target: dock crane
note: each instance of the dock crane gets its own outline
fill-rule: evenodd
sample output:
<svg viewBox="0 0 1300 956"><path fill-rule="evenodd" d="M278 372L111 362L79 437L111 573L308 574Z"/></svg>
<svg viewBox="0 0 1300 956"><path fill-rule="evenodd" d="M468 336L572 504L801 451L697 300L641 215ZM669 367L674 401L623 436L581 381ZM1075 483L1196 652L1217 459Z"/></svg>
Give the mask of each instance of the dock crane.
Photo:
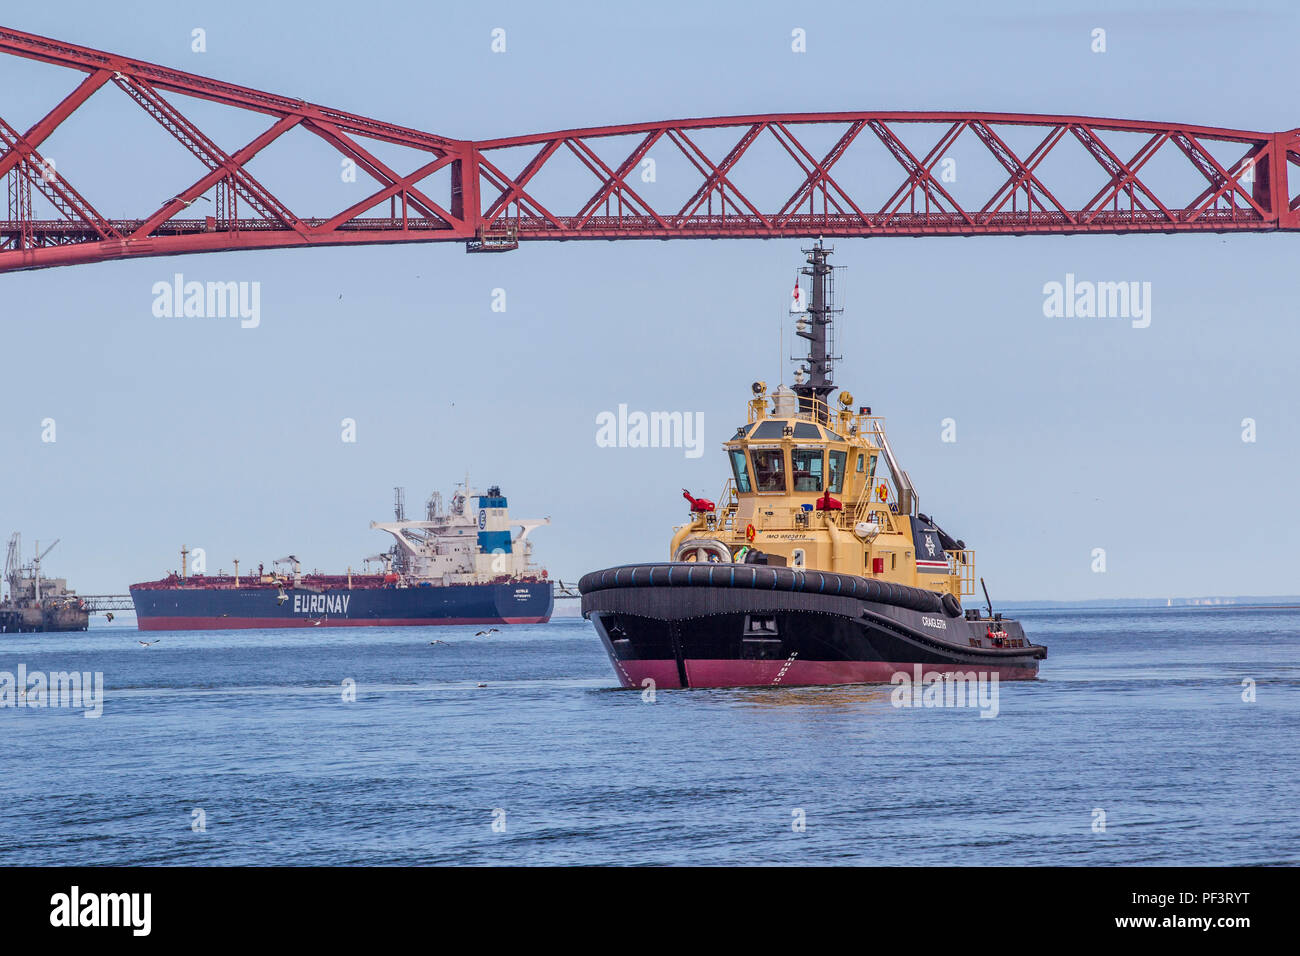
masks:
<svg viewBox="0 0 1300 956"><path fill-rule="evenodd" d="M57 539L41 552L39 548L39 542L37 542L32 563L24 568L21 562L21 533L14 532L9 541L5 565L4 578L9 587L9 600L16 600L22 587L21 582L25 570L29 572L35 588L35 598L38 603L41 599L41 563L62 539Z"/></svg>

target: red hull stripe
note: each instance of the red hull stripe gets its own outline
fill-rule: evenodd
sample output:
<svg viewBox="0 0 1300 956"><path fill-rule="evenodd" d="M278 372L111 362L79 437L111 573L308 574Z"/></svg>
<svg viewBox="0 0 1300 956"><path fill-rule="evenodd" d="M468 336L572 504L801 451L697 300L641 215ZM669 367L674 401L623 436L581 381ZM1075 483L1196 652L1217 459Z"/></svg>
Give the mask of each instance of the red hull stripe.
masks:
<svg viewBox="0 0 1300 956"><path fill-rule="evenodd" d="M636 661L615 661L614 666L623 687L641 689L643 681L649 679L657 689L673 689L681 687L676 663L672 660L640 660Z"/></svg>
<svg viewBox="0 0 1300 956"><path fill-rule="evenodd" d="M902 672L912 678L915 664L872 661L796 661L789 664L781 660L688 660L684 663L690 687L706 688L773 686L814 686L868 683L889 683L895 673ZM641 688L643 679L652 678L656 687L670 689L681 687L675 662L670 660L615 661L615 670L624 688ZM958 672L997 673L1000 680L1030 680L1037 677L1037 667L990 666L969 664L923 664L922 675Z"/></svg>
<svg viewBox="0 0 1300 956"><path fill-rule="evenodd" d="M549 622L549 617L442 618L438 619L420 618L413 619L393 618L360 620L341 618L326 618L316 621L300 618L207 618L158 616L138 619L138 628L142 631L221 630L248 629L282 629L316 627L373 627L474 625L493 624L534 624Z"/></svg>

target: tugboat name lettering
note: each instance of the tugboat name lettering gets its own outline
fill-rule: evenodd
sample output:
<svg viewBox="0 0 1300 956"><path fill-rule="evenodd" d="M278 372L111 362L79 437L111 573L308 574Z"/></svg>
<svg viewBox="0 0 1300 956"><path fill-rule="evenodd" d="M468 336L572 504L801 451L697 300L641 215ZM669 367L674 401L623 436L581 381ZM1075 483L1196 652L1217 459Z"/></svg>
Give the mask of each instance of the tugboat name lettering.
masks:
<svg viewBox="0 0 1300 956"><path fill-rule="evenodd" d="M929 617L922 617L922 621L923 625L934 628L946 630L946 622L941 619L937 619Z"/></svg>
<svg viewBox="0 0 1300 956"><path fill-rule="evenodd" d="M308 595L294 594L293 613L298 614L319 614L324 613L347 615L351 595Z"/></svg>

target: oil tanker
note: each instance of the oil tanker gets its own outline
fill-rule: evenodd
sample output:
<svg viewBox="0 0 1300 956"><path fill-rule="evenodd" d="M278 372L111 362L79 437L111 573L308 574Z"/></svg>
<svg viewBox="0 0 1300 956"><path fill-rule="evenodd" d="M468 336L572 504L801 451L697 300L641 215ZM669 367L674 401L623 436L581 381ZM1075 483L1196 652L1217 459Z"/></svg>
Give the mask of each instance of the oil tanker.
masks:
<svg viewBox="0 0 1300 956"><path fill-rule="evenodd" d="M533 564L530 533L550 519L509 519L507 499L496 485L483 492L470 489L468 480L455 491L445 512L440 493L429 497L425 520L406 520L402 492L398 489L394 522L371 522L371 528L387 532L395 539L391 550L365 559L366 564L382 562L382 573L302 573L300 560L292 554L274 561L269 572L263 563L253 575L240 576L237 559L232 574L186 574L188 551L182 548L181 570L159 580L131 585L130 592L141 631L334 626L405 626L545 623L553 613L553 590L547 571Z"/></svg>

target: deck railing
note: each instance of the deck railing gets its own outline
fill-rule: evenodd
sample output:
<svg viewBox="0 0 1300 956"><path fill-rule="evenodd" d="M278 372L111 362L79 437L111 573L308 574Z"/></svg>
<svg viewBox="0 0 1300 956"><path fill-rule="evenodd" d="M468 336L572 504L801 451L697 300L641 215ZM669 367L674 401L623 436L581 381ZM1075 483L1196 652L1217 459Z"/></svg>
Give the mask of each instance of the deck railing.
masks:
<svg viewBox="0 0 1300 956"><path fill-rule="evenodd" d="M947 552L950 572L959 576L962 596L975 595L975 572L974 549L969 549Z"/></svg>

